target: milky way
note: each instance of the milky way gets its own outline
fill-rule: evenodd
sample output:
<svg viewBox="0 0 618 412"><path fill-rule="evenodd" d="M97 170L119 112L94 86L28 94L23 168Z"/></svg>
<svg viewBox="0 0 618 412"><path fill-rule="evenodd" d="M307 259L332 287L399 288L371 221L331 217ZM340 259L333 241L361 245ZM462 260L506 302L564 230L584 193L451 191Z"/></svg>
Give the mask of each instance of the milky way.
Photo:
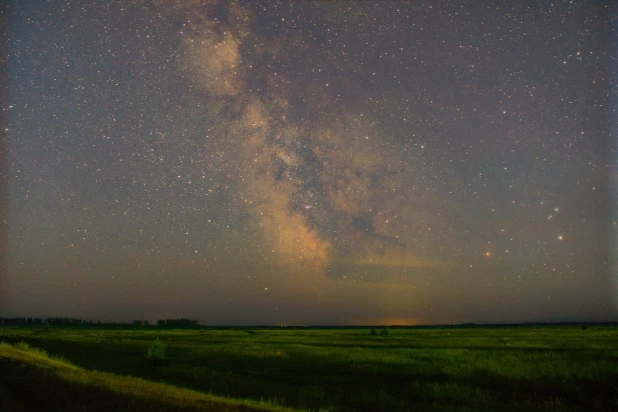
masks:
<svg viewBox="0 0 618 412"><path fill-rule="evenodd" d="M6 270L2 283L4 313L19 315L55 315L124 320L136 318L188 317L212 324L335 324L551 321L555 320L608 320L614 316L610 275L613 248L609 239L617 224L611 214L610 164L615 147L609 144L612 10L602 3L543 2L534 6L472 2L347 2L169 1L104 2L81 1L51 4L16 4L7 8L7 78L3 108L9 147Z"/></svg>

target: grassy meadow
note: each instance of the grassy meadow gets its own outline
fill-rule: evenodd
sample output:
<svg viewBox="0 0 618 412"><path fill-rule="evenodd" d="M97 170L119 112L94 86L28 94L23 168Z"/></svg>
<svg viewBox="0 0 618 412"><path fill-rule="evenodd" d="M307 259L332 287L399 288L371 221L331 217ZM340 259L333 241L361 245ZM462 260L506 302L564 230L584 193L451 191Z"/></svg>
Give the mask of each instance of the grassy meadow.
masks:
<svg viewBox="0 0 618 412"><path fill-rule="evenodd" d="M618 328L611 326L541 326L446 328L390 328L387 334L371 334L369 329L206 328L189 330L142 327L112 329L93 327L0 326L0 377L0 410L274 410L387 411L428 410L618 410ZM157 337L164 343L166 358L155 365L145 355Z"/></svg>

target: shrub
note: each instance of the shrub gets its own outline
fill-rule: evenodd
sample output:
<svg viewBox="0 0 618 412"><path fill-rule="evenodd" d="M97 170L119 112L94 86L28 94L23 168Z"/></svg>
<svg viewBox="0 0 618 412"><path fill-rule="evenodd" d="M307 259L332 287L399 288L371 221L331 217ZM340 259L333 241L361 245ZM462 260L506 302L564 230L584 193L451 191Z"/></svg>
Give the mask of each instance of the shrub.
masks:
<svg viewBox="0 0 618 412"><path fill-rule="evenodd" d="M150 346L147 351L146 357L152 362L153 366L156 366L162 363L166 358L165 350L165 346L163 342L158 337Z"/></svg>
<svg viewBox="0 0 618 412"><path fill-rule="evenodd" d="M382 335L388 335L389 333L389 331L387 327L385 327L385 329L384 327L380 333Z"/></svg>
<svg viewBox="0 0 618 412"><path fill-rule="evenodd" d="M371 335L377 335L377 332L375 328L372 328L370 332Z"/></svg>

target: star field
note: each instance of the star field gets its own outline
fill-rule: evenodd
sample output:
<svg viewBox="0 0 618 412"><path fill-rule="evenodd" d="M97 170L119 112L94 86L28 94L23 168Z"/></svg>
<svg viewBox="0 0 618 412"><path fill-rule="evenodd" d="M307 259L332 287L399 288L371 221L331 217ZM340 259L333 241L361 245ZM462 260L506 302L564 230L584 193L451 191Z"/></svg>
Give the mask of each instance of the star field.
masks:
<svg viewBox="0 0 618 412"><path fill-rule="evenodd" d="M298 2L141 0L100 2L84 1L16 3L3 9L7 35L3 112L7 142L6 272L2 277L2 312L23 316L65 316L118 320L188 317L209 324L346 324L496 322L611 320L616 316L611 279L616 223L612 163L616 148L610 141L611 96L615 13L605 2L541 2L535 5L479 2Z"/></svg>

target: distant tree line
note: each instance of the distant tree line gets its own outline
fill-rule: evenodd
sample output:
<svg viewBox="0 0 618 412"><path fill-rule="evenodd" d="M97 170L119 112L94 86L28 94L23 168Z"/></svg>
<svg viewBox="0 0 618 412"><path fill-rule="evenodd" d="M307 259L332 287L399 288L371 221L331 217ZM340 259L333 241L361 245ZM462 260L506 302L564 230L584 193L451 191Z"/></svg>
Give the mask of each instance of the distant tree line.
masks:
<svg viewBox="0 0 618 412"><path fill-rule="evenodd" d="M73 318L63 318L57 317L45 318L23 317L19 317L15 318L0 318L0 325L60 325L64 326L83 325L94 325L94 321L90 320L86 320Z"/></svg>
<svg viewBox="0 0 618 412"><path fill-rule="evenodd" d="M113 322L105 322L72 318L66 318L56 317L44 318L24 317L8 318L0 317L0 325L39 325L62 326L117 326L121 327L134 326L143 326L150 327L151 325L148 320L135 320L131 323ZM181 318L179 319L166 319L158 320L153 326L164 328L194 328L199 327L197 320Z"/></svg>

